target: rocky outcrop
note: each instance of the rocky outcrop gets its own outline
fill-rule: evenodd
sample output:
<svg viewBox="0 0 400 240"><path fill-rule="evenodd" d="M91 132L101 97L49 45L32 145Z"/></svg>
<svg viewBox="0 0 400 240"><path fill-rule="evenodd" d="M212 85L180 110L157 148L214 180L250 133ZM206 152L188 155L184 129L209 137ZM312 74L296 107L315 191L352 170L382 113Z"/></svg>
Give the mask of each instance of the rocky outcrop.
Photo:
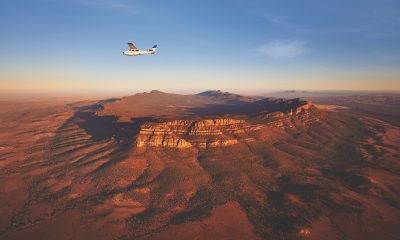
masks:
<svg viewBox="0 0 400 240"><path fill-rule="evenodd" d="M316 108L310 102L306 102L300 106L285 112L278 111L274 112L260 113L256 119L258 122L252 124L245 120L241 119L227 118L223 118L196 120L173 120L162 122L149 122L142 124L136 142L138 147L148 146L157 147L184 148L198 147L198 148L230 146L236 144L241 141L252 141L254 135L261 131L267 131L266 128L276 127L281 128L291 128L295 124L294 121L300 121L305 124L309 124L318 120L311 111Z"/></svg>
<svg viewBox="0 0 400 240"><path fill-rule="evenodd" d="M141 131L137 140L137 146L139 147L146 146L161 147L182 148L188 148L193 147L191 146L193 145L184 139L172 133L166 132L156 132L144 130L142 131Z"/></svg>
<svg viewBox="0 0 400 240"><path fill-rule="evenodd" d="M309 101L304 101L299 106L288 109L290 110L285 111L263 112L260 113L257 118L261 120L270 125L273 123L278 126L284 126L284 120L300 120L303 124L308 125L313 123L319 121L318 112L317 108Z"/></svg>
<svg viewBox="0 0 400 240"><path fill-rule="evenodd" d="M258 130L257 129L261 127L257 125L252 125L243 120L233 119L208 119L204 120L176 120L159 123L146 123L142 125L137 140L137 146L150 146L173 147L179 148L200 147L212 147L227 146L235 144L238 142L238 136L246 132Z"/></svg>
<svg viewBox="0 0 400 240"><path fill-rule="evenodd" d="M315 106L310 102L308 101L309 102L304 102L304 104L299 106L300 107L297 107L293 109L292 110L289 114L290 115L298 115L302 113L306 112Z"/></svg>

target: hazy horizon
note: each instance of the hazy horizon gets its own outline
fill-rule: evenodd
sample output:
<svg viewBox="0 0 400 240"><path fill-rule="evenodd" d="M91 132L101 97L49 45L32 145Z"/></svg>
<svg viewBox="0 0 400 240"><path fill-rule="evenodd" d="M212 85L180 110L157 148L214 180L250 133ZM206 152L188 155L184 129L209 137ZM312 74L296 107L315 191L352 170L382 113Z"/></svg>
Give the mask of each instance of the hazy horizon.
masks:
<svg viewBox="0 0 400 240"><path fill-rule="evenodd" d="M0 91L1 96L0 100L14 99L27 100L32 98L37 99L55 98L64 99L92 100L110 98L119 98L147 92L148 93L154 90L172 94L181 94L188 95L201 93L207 91L220 91L243 95L244 96L265 96L277 94L317 94L327 96L331 96L344 95L348 96L353 95L400 95L400 90L383 90L379 91L367 90L309 90L305 89L301 90L287 89L239 89L219 88L211 89L213 88L205 89L158 89L144 88L142 89L128 89L116 91L92 91L88 90L46 91Z"/></svg>

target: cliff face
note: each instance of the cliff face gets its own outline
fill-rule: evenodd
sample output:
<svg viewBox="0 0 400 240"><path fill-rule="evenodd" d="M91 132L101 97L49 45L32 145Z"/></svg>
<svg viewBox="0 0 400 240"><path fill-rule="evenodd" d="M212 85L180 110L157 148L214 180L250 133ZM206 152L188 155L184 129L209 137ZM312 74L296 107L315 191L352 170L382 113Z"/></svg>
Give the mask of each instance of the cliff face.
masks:
<svg viewBox="0 0 400 240"><path fill-rule="evenodd" d="M146 123L142 125L137 141L137 146L152 146L184 148L195 147L206 147L229 146L237 143L239 141L234 137L239 134L248 131L255 131L259 126L248 124L245 120L227 119L207 119L205 120L176 120L159 123Z"/></svg>
<svg viewBox="0 0 400 240"><path fill-rule="evenodd" d="M265 133L270 128L291 128L298 122L308 125L319 120L313 112L315 108L310 102L306 102L304 105L294 108L287 112L260 113L256 118L258 123L253 124L245 120L230 118L221 118L198 120L172 120L159 123L149 122L142 124L136 142L138 147L148 146L155 147L186 148L196 147L200 148L213 147L220 147L234 145L241 141L250 141L261 132Z"/></svg>
<svg viewBox="0 0 400 240"><path fill-rule="evenodd" d="M287 111L283 112L279 111L272 112L260 113L256 118L262 121L266 124L270 126L285 127L293 127L293 122L297 122L306 126L319 121L320 117L318 109L310 102L305 102L298 107L292 108Z"/></svg>

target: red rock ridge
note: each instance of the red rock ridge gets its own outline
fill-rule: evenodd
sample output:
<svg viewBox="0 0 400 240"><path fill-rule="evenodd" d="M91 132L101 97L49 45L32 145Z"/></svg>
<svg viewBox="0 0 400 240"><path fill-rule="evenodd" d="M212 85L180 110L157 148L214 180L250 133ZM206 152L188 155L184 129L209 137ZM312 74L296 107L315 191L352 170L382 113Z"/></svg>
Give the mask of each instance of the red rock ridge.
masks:
<svg viewBox="0 0 400 240"><path fill-rule="evenodd" d="M226 118L219 118L199 120L173 120L159 123L149 122L145 123L141 126L139 134L136 140L136 146L141 147L145 146L158 147L183 148L199 147L197 148L214 147L219 147L228 146L236 144L240 141L248 141L252 139L248 137L257 132L270 127L287 128L293 127L293 120L299 120L307 125L319 120L313 115L311 110L316 110L311 102L307 102L303 105L293 109L286 113L282 112L260 113L258 119L262 121L260 123L252 124L248 121L240 119Z"/></svg>

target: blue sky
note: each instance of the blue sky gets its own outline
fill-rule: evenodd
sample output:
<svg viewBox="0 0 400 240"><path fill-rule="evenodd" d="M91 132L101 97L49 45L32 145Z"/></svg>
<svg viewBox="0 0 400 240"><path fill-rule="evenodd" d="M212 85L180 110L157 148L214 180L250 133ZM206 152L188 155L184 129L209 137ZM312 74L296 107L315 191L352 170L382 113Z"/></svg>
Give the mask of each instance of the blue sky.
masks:
<svg viewBox="0 0 400 240"><path fill-rule="evenodd" d="M185 91L211 89L254 91L263 91L287 89L316 90L400 90L400 1L396 0L302 0L271 1L263 0L205 0L201 1L119 0L5 0L0 3L0 52L0 87L7 91L90 91L94 92L121 91L136 91L154 89ZM122 56L121 52L125 49L128 41L134 42L139 48L146 49L157 43L159 47L157 55L130 58Z"/></svg>

